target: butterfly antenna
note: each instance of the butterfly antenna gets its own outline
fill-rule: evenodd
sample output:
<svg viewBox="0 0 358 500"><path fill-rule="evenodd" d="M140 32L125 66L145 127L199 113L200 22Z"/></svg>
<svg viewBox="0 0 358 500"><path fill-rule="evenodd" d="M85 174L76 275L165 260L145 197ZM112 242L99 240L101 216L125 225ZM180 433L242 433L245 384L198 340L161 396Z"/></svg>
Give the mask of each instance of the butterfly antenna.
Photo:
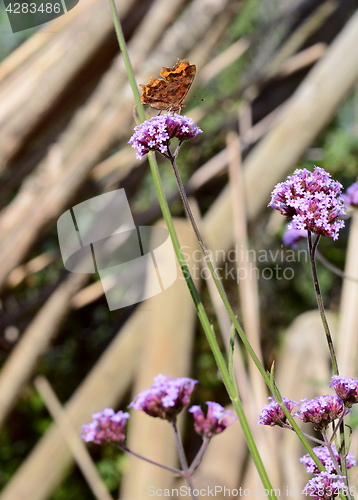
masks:
<svg viewBox="0 0 358 500"><path fill-rule="evenodd" d="M205 98L201 98L203 99L199 99L195 100L191 99L188 101L188 104L194 103L201 102L205 101ZM198 96L194 95L192 97L194 98Z"/></svg>

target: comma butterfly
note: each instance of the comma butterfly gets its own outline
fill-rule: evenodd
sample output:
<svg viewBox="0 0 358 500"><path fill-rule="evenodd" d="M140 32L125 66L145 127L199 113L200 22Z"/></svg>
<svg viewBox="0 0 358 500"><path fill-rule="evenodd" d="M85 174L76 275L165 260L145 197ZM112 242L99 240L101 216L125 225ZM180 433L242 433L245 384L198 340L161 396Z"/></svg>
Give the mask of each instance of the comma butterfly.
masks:
<svg viewBox="0 0 358 500"><path fill-rule="evenodd" d="M152 77L149 83L145 85L140 85L144 91L141 96L141 100L144 105L150 105L153 109L164 110L171 112L179 110L186 106L182 104L191 86L196 74L196 66L189 64L188 60L182 60L178 59L176 65L172 68L163 67L160 74L165 79L160 79Z"/></svg>

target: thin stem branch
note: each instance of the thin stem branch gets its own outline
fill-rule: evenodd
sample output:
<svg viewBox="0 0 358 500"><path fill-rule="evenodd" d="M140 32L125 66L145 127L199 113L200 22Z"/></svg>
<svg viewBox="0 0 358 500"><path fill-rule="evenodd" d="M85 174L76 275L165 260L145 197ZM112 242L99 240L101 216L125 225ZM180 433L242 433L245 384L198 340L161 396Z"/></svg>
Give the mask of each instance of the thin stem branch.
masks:
<svg viewBox="0 0 358 500"><path fill-rule="evenodd" d="M346 280L353 281L351 282L358 283L358 279L347 274L327 260L317 249L316 251L316 255L318 260L328 269L333 273L338 276Z"/></svg>
<svg viewBox="0 0 358 500"><path fill-rule="evenodd" d="M347 412L344 412L339 418L338 422L336 423L332 434L330 438L330 443L332 443L336 435L338 430L340 427Z"/></svg>
<svg viewBox="0 0 358 500"><path fill-rule="evenodd" d="M199 450L189 468L189 471L191 475L199 465L210 443L210 439L206 438L203 438L203 442Z"/></svg>
<svg viewBox="0 0 358 500"><path fill-rule="evenodd" d="M193 500L198 500L196 495L194 495L194 486L191 475L186 458L182 442L181 437L176 424L175 419L171 423L173 429L175 440L182 469L183 469L183 476L188 485L191 496Z"/></svg>
<svg viewBox="0 0 358 500"><path fill-rule="evenodd" d="M183 471L182 471L178 469L167 466L147 458L140 454L132 450L125 445L121 443L117 443L118 448L122 449L121 450L131 454L132 455L153 465L155 465L168 471L180 476L184 476Z"/></svg>
<svg viewBox="0 0 358 500"><path fill-rule="evenodd" d="M323 441L312 436L306 433L302 432L303 435L307 438L322 446L323 445L325 445L324 441Z"/></svg>
<svg viewBox="0 0 358 500"><path fill-rule="evenodd" d="M322 435L326 446L329 452L330 456L331 459L335 468L336 472L338 475L342 475L342 472L340 467L339 466L335 456L333 452L332 446L329 439L328 438L327 433L324 429L322 432Z"/></svg>
<svg viewBox="0 0 358 500"><path fill-rule="evenodd" d="M315 260L315 252L317 248L320 237L318 234L315 239L312 245L312 234L308 229L308 243L310 259L311 267L312 274L318 307L322 321L325 332L330 354L334 372L335 375L339 375L338 364L332 338L329 327L325 312L323 301L319 284Z"/></svg>

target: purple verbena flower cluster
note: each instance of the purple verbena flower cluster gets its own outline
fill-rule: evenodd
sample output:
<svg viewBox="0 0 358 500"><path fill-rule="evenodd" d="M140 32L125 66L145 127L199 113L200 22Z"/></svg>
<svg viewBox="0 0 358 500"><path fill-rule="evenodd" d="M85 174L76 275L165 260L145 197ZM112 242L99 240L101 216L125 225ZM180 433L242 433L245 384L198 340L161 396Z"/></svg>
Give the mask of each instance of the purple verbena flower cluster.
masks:
<svg viewBox="0 0 358 500"><path fill-rule="evenodd" d="M330 455L328 448L325 446L320 446L312 449L325 468L327 472L331 473L335 473L335 467ZM300 462L306 466L307 473L318 474L321 472L309 454L307 454L300 458ZM346 465L348 469L356 465L357 463L353 454L349 452L346 457ZM341 459L336 448L334 444L331 444L332 450L338 465L341 466Z"/></svg>
<svg viewBox="0 0 358 500"><path fill-rule="evenodd" d="M324 429L331 422L335 419L340 417L346 411L342 400L336 395L323 395L309 400L305 399L300 402L299 409L294 415L301 419L304 423L309 422L313 423L315 428L319 430Z"/></svg>
<svg viewBox="0 0 358 500"><path fill-rule="evenodd" d="M281 212L282 215L294 220L297 229L304 230L308 230L315 234L325 236L329 236L336 240L340 229L344 226L344 221L338 219L340 216L345 215L346 211L341 193L342 186L339 182L332 180L331 175L322 168L316 166L313 173L305 169L296 169L293 174L284 182L277 184L272 192L271 199L269 206Z"/></svg>
<svg viewBox="0 0 358 500"><path fill-rule="evenodd" d="M193 138L203 131L194 123L192 118L174 113L173 115L169 114L160 114L145 121L134 128L134 133L128 142L137 152L136 156L139 160L150 151L158 151L165 155L169 153L168 149L169 141L173 138L177 138L181 142Z"/></svg>
<svg viewBox="0 0 358 500"><path fill-rule="evenodd" d="M279 405L277 401L272 397L269 397L270 403L264 406L261 411L257 425L261 424L264 425L273 426L277 425L283 427L290 427L286 417ZM291 414L294 407L297 403L294 401L287 398L283 398L283 402Z"/></svg>
<svg viewBox="0 0 358 500"><path fill-rule="evenodd" d="M194 419L194 428L196 432L206 438L210 439L214 435L220 433L233 423L237 418L230 410L226 410L218 403L207 401L208 408L206 418L200 406L196 405L192 406L189 410L193 415Z"/></svg>
<svg viewBox="0 0 358 500"><path fill-rule="evenodd" d="M178 413L182 410L185 405L189 404L191 394L197 381L189 378L178 378L172 379L168 376L159 375L154 378L154 385L138 394L134 400L129 406L142 411L153 417L157 417L171 421L175 418Z"/></svg>
<svg viewBox="0 0 358 500"><path fill-rule="evenodd" d="M329 387L334 387L336 394L319 396L310 400L304 399L299 404L299 409L292 415L306 422L313 423L315 429L322 432L326 439L326 428L331 422L344 416L349 412L349 408L354 403L358 402L358 380L346 378L341 376L333 376ZM308 453L299 460L306 466L307 472L315 474L314 478L310 480L302 492L317 499L334 499L337 495L338 490L347 489L344 476L337 475L342 471L342 459L334 444L312 448L315 454L326 470L322 472ZM282 410L274 398L269 397L270 403L262 408L259 418L258 425L279 426L292 429ZM357 465L354 455L349 452L344 456L347 469ZM287 398L283 398L284 403L291 414L294 406L298 404Z"/></svg>
<svg viewBox="0 0 358 500"><path fill-rule="evenodd" d="M353 378L348 378L337 375L332 377L332 380L328 386L333 387L338 397L343 400L343 401L347 407L351 407L354 404L358 402L358 380Z"/></svg>
<svg viewBox="0 0 358 500"><path fill-rule="evenodd" d="M116 413L110 408L106 408L101 411L92 415L93 421L83 425L81 436L86 442L93 442L97 444L103 444L112 442L115 443L123 442L125 439L125 431L127 419L131 417L128 412L124 413L120 411Z"/></svg>
<svg viewBox="0 0 358 500"><path fill-rule="evenodd" d="M350 187L348 187L346 192L342 196L346 205L357 206L358 206L358 182L354 182Z"/></svg>
<svg viewBox="0 0 358 500"><path fill-rule="evenodd" d="M306 229L297 229L295 220L291 223L287 224L286 229L282 237L283 244L286 246L291 247L294 249L296 249L300 240L305 239L307 238L307 234L308 234Z"/></svg>
<svg viewBox="0 0 358 500"><path fill-rule="evenodd" d="M197 381L190 378L173 378L159 374L154 379L154 384L149 388L139 393L129 407L142 411L153 417L158 417L174 424L177 415L184 407L190 403L190 397ZM111 442L118 443L125 441L125 432L126 422L130 415L121 411L116 414L112 408L107 408L92 415L93 421L83 425L81 436L87 442L93 441L98 444L103 444ZM192 406L190 410L194 417L194 427L197 433L208 439L214 435L222 432L238 418L216 402L207 402L208 408L206 418L199 406Z"/></svg>
<svg viewBox="0 0 358 500"><path fill-rule="evenodd" d="M335 498L341 491L345 491L347 489L346 485L343 480L344 476L333 474L326 472L322 472L310 480L309 480L305 487L303 491L304 494L311 496L318 500L329 500Z"/></svg>

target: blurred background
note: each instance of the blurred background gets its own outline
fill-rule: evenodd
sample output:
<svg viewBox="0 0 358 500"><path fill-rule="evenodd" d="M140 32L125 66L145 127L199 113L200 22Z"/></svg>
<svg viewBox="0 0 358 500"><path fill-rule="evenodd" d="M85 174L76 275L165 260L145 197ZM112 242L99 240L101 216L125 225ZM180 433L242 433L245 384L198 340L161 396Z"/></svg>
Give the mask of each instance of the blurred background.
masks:
<svg viewBox="0 0 358 500"><path fill-rule="evenodd" d="M91 459L77 439L83 423L90 421L92 413L108 406L124 410L137 392L149 386L157 373L192 377L199 381L192 398L193 405L212 400L227 405L228 399L184 281L180 278L164 292L139 304L110 312L98 275L67 273L60 256L56 220L71 207L100 194L124 187L136 225L164 225L147 160L136 161L134 150L127 144L135 126L133 100L114 32L109 4L104 0L82 0L70 12L38 28L12 33L3 4L0 13L0 364L0 500L79 500L102 499L141 500L148 497L148 487L167 488L180 484L166 472L124 455L113 446L87 446ZM217 265L222 268L223 283L233 307L266 369L275 361L278 385L284 396L297 400L327 393L331 375L328 351L316 305L304 241L295 252L283 246L282 237L287 221L267 206L273 186L297 168L323 167L346 188L358 179L358 1L350 0L122 0L116 3L138 83L147 83L152 75L158 77L163 66L174 66L178 58L185 58L198 69L183 112L192 117L204 132L183 146L177 162L200 228ZM358 216L351 209L338 241L321 238L318 271L329 320L336 339L341 375L357 377L358 301ZM281 497L300 496L308 477L298 458L304 454L295 436L281 429L257 428L258 415L269 394L238 343L235 358L240 395L274 488L280 488ZM195 484L247 488L252 496L262 489L246 448L238 422L212 442L194 478ZM223 350L227 347L230 324L201 262L192 230L187 223L170 164L158 156L159 168L183 250ZM169 424L143 415L133 415L129 423L128 446L167 465L178 466ZM180 423L189 460L193 459L201 443L185 414ZM353 430L358 421L354 408L348 420ZM351 485L358 485L357 474L352 470ZM357 435L352 440L352 451L357 454Z"/></svg>

